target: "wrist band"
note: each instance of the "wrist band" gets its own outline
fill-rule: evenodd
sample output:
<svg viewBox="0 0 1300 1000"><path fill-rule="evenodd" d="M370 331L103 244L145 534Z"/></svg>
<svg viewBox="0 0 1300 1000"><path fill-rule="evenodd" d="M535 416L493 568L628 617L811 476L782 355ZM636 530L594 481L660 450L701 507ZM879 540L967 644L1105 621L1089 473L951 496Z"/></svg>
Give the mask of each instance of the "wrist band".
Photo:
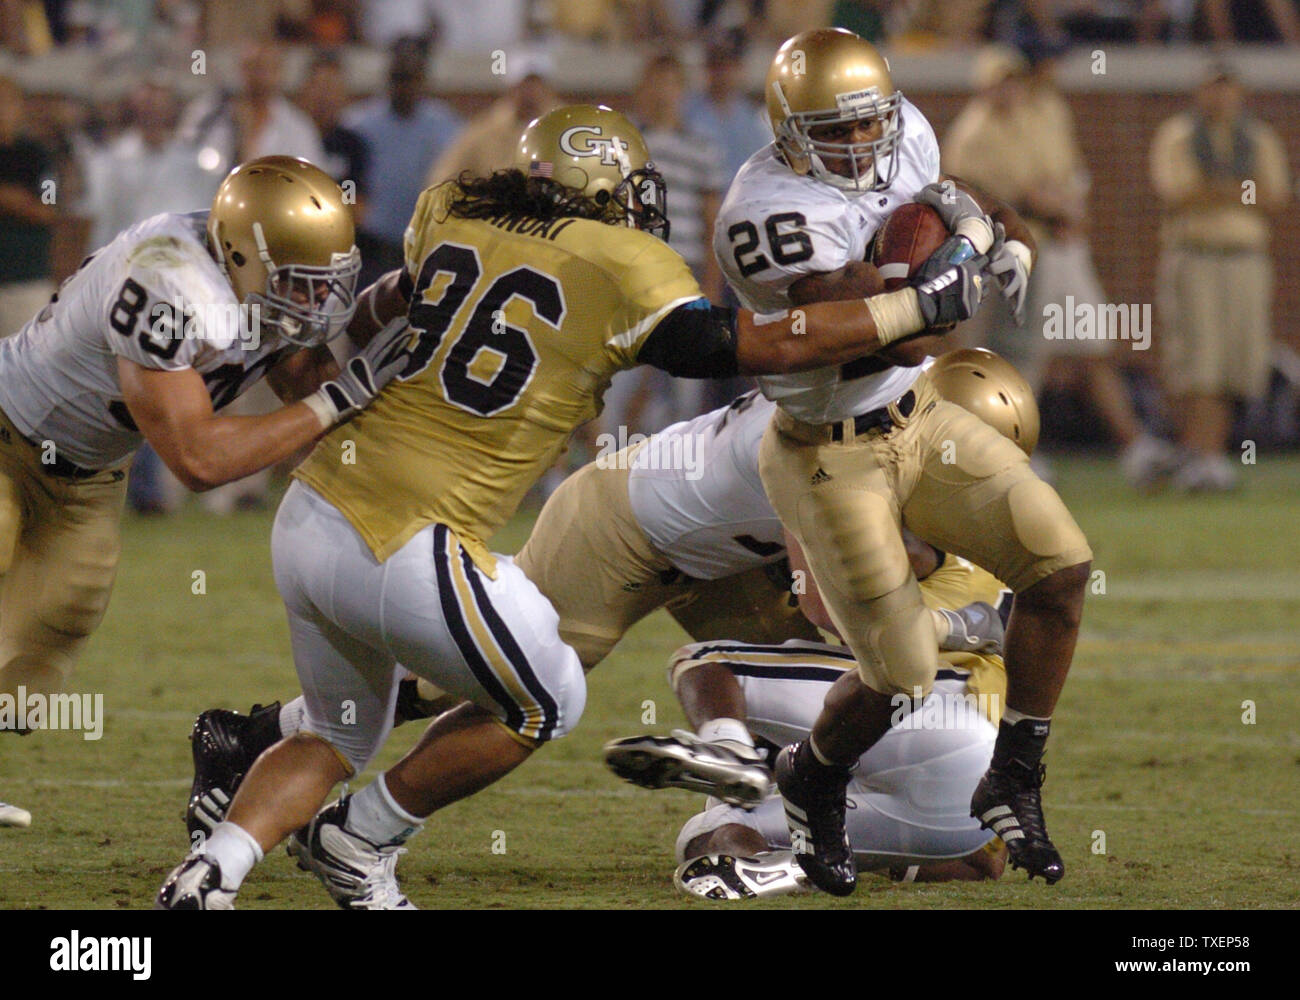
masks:
<svg viewBox="0 0 1300 1000"><path fill-rule="evenodd" d="M883 347L894 341L922 330L925 326L916 290L910 287L876 295L864 300L874 320L879 344Z"/></svg>
<svg viewBox="0 0 1300 1000"><path fill-rule="evenodd" d="M310 408L320 422L322 430L330 430L337 421L339 412L323 388L304 397L302 402Z"/></svg>
<svg viewBox="0 0 1300 1000"><path fill-rule="evenodd" d="M985 218L970 217L961 221L953 234L965 237L973 246L977 254L986 254L994 241L994 234L991 226Z"/></svg>

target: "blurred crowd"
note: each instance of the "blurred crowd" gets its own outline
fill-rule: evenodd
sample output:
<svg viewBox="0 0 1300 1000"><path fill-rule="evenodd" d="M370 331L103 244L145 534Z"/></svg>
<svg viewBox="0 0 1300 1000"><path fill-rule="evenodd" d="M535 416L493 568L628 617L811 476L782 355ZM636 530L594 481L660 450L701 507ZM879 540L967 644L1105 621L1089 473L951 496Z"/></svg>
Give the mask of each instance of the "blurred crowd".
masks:
<svg viewBox="0 0 1300 1000"><path fill-rule="evenodd" d="M812 26L837 24L873 41L922 48L999 40L1013 44L1039 37L1054 41L1159 43L1185 40L1300 43L1300 17L1294 0L480 0L474 4L453 0L186 0L6 0L0 6L0 46L25 54L40 54L58 46L86 46L116 51L151 44L221 45L252 37L318 45L360 44L384 48L400 37L416 37L460 50L492 49L548 34L610 42L655 38L669 44L689 40L703 30L734 27L755 40L776 42Z"/></svg>
<svg viewBox="0 0 1300 1000"><path fill-rule="evenodd" d="M559 33L603 41L653 38L627 100L611 97L640 127L668 186L672 241L715 302L730 299L711 249L712 222L731 179L749 155L772 140L761 102L741 83L747 50L770 51L785 36L819 23L834 23L895 46L981 45L968 103L942 138L945 170L974 181L1017 208L1030 223L1042 247L1029 310L1032 327L1052 303L1108 301L1092 263L1088 231L1090 182L1069 107L1052 78L1056 58L1077 41L1239 37L1295 42L1296 14L1293 0L1149 0L930 0L803 3L712 0L478 0L287 0L255 4L207 0L11 0L1 3L0 47L29 56L77 45L147 64L128 94L95 102L24 90L0 74L0 336L15 332L49 300L56 279L132 223L157 213L205 208L231 166L271 152L301 156L326 168L355 200L364 284L402 263L402 235L420 190L464 171L481 174L506 164L526 122L562 102L548 39ZM1118 450L1128 479L1143 489L1169 476L1184 490L1226 489L1237 482L1229 441L1237 404L1259 396L1267 379L1272 284L1268 220L1285 204L1290 183L1282 144L1273 130L1247 112L1244 89L1229 68L1218 67L1197 93L1189 109L1160 128L1151 157L1151 184L1166 208L1157 307L1168 344L1163 390L1169 416L1163 429L1139 415L1106 340L1055 339L1015 328L994 303L968 326L967 343L990 346L1019 366L1034 386L1069 384L1086 399ZM597 435L646 433L726 402L746 385L685 382L648 369L622 374L609 393L603 421L577 440L572 461L588 459ZM469 117L435 95L430 74L442 52L507 52L496 97ZM132 476L131 503L142 512L175 509L184 493L146 447ZM189 99L176 82L191 73L187 61L207 43L238 51L238 74ZM387 75L378 93L354 93L344 55L356 43L383 50ZM268 474L205 494L201 502L216 513L265 502ZM1215 338L1201 332L1225 309L1235 325L1250 319L1233 359L1203 357ZM264 388L235 404L252 413L274 405ZM1241 204L1240 178L1250 176L1260 187L1250 206ZM286 51L311 53L286 80ZM682 62L688 48L703 59Z"/></svg>

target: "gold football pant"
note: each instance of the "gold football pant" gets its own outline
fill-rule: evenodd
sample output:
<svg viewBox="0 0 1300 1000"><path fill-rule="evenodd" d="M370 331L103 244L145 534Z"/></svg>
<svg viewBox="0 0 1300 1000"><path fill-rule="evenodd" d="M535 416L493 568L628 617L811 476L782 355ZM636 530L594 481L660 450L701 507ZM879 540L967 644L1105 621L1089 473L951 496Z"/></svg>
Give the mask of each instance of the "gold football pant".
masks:
<svg viewBox="0 0 1300 1000"><path fill-rule="evenodd" d="M120 548L120 520L126 493L126 474L121 467L78 480L56 476L40 460L46 452L25 440L4 414L0 412L0 694L16 694L19 685L31 692L50 694L60 690L85 642L104 617L115 575Z"/></svg>
<svg viewBox="0 0 1300 1000"><path fill-rule="evenodd" d="M560 616L560 636L577 651L585 670L596 666L635 623L663 606L696 641L725 638L753 643L777 643L791 638L820 639L820 634L791 601L791 591L763 566L722 580L702 581L684 576L655 548L636 520L628 495L630 457L617 456L603 467L592 462L567 478L545 504L526 544L514 562L550 601Z"/></svg>
<svg viewBox="0 0 1300 1000"><path fill-rule="evenodd" d="M903 522L924 541L982 566L1018 593L1054 572L1092 558L1087 541L1057 494L1030 470L1026 456L1016 445L961 407L940 399L923 373L912 389L917 396L909 418L890 405L894 426L887 434L875 429L855 438L852 420L842 423L843 440L833 441L833 425L804 425L778 410L762 441L759 470L766 492L787 529L798 539L834 624L856 656L865 685L886 694L929 690L937 668L933 624L908 560L899 529Z"/></svg>

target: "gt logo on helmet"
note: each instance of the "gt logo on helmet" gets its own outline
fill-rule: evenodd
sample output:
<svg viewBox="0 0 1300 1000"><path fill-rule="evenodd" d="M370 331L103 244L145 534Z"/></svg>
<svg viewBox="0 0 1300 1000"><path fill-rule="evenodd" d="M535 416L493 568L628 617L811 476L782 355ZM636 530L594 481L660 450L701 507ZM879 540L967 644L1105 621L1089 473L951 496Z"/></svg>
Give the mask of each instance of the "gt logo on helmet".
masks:
<svg viewBox="0 0 1300 1000"><path fill-rule="evenodd" d="M599 156L602 164L611 166L619 163L630 148L628 143L618 137L590 139L576 139L582 134L601 136L603 131L600 126L578 125L568 129L560 135L559 145L562 152L575 157Z"/></svg>

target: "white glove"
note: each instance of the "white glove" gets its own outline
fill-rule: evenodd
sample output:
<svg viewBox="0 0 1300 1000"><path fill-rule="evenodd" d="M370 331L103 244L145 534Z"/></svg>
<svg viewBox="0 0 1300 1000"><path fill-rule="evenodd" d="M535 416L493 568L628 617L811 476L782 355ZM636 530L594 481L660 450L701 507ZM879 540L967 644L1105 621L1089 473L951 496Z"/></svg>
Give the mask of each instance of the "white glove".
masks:
<svg viewBox="0 0 1300 1000"><path fill-rule="evenodd" d="M991 255L988 271L997 280L1002 294L1011 305L1013 316L1017 325L1023 325L1028 282L1032 266L1032 255L1028 246L1019 240L1003 241L1000 248ZM1004 230L1002 223L997 223L998 240L1003 240Z"/></svg>

